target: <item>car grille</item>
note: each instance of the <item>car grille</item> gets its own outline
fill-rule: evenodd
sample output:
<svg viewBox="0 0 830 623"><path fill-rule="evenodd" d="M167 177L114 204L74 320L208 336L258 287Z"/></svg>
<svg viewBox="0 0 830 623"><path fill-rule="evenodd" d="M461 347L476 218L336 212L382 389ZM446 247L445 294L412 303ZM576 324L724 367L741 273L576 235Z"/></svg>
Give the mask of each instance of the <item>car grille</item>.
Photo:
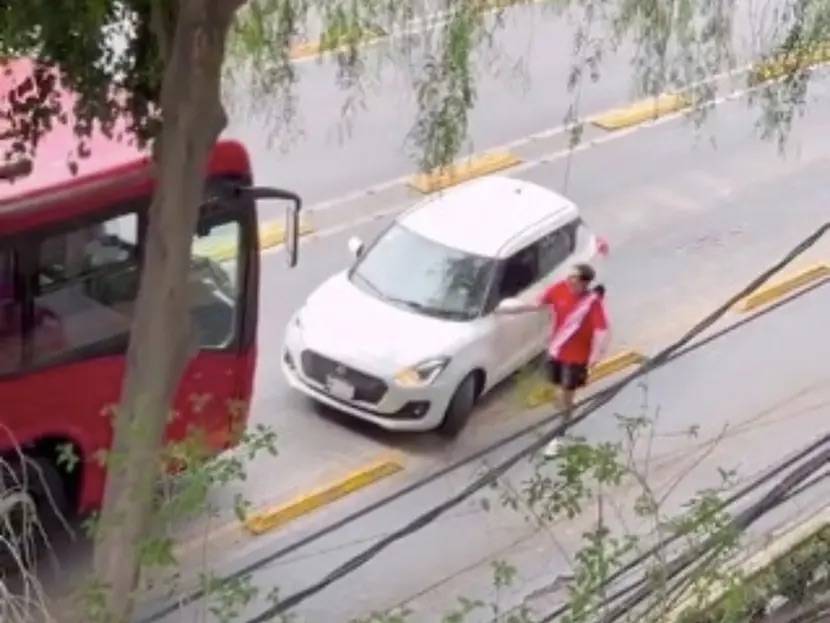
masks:
<svg viewBox="0 0 830 623"><path fill-rule="evenodd" d="M384 396L388 388L384 381L376 377L364 373L339 363L312 351L307 350L302 353L301 358L303 373L309 378L324 386L329 376L339 378L351 384L355 389L355 400L371 404L377 404Z"/></svg>

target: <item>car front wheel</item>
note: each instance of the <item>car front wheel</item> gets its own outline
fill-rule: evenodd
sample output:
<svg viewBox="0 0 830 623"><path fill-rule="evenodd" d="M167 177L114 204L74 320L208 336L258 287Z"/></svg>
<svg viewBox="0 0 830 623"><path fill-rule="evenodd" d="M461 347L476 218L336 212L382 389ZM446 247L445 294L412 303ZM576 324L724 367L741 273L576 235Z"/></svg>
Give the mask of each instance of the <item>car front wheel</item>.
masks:
<svg viewBox="0 0 830 623"><path fill-rule="evenodd" d="M477 396L477 392L475 375L471 373L460 384L456 390L450 402L439 430L443 434L451 437L455 436L463 430L475 406Z"/></svg>

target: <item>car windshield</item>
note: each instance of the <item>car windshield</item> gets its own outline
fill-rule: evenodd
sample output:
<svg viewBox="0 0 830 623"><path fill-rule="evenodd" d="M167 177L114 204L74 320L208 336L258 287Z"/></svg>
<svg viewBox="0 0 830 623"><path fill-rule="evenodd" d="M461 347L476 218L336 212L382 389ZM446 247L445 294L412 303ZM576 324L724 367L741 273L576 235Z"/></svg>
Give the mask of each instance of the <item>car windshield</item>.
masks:
<svg viewBox="0 0 830 623"><path fill-rule="evenodd" d="M393 225L365 255L351 274L351 281L362 289L384 300L429 315L462 320L476 317L483 307L488 283L495 261L445 246L421 236L399 225Z"/></svg>

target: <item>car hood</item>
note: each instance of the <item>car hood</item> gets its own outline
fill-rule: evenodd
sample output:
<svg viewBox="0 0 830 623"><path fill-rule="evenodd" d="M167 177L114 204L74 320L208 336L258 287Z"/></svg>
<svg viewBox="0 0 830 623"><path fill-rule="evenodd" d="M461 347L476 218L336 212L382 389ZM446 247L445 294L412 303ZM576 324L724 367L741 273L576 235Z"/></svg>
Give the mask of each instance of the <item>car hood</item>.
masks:
<svg viewBox="0 0 830 623"><path fill-rule="evenodd" d="M472 323L452 321L423 315L386 302L362 291L348 280L347 273L343 272L329 279L312 294L300 314L304 341L308 348L343 362L361 366L368 371L391 373L437 356L451 356L472 334Z"/></svg>

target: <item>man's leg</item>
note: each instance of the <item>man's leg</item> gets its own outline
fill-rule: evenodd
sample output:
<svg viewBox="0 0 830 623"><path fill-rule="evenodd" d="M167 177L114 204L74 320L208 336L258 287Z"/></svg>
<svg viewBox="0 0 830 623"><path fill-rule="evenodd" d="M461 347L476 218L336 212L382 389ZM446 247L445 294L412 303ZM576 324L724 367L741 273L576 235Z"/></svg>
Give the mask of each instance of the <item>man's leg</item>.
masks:
<svg viewBox="0 0 830 623"><path fill-rule="evenodd" d="M567 424L570 420L573 413L574 400L577 388L582 387L585 383L582 367L569 364L557 363L559 370L559 404L562 411L562 423ZM562 437L554 437L551 441L545 448L545 458L550 459L556 457L562 447Z"/></svg>

